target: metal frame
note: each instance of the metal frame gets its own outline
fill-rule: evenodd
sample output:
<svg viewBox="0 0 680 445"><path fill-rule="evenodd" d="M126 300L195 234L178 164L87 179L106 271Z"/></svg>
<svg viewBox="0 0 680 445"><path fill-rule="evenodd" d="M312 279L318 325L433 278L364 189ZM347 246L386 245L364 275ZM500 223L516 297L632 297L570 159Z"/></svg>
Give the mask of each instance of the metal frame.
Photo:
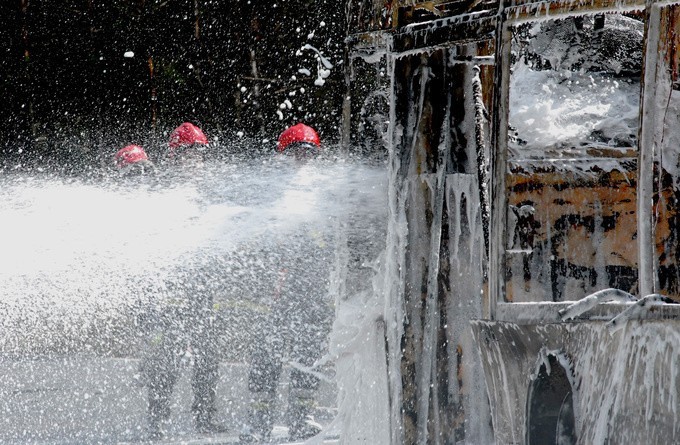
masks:
<svg viewBox="0 0 680 445"><path fill-rule="evenodd" d="M654 241L653 188L655 159L653 137L655 115L654 106L657 77L657 65L649 66L648 62L657 50L660 35L649 35L650 22L659 23L659 8L679 2L656 2L636 0L597 0L587 3L564 1L541 2L519 1L503 3L499 6L497 29L496 66L496 86L493 111L493 123L491 188L492 192L490 264L489 279L490 303L489 319L497 319L510 321L523 319L524 304L505 302L505 270L507 238L507 214L508 192L506 188L506 177L508 169L507 151L509 84L509 67L507 61L510 53L511 27L519 23L609 12L645 11L645 60L643 64L638 151L638 190L637 205L638 227L638 273L641 296L651 294L658 289L655 271L657 262L654 251ZM536 306L546 306L536 314L544 314L543 321L554 321L555 305L551 303L526 303ZM532 323L540 321L531 316ZM659 29L655 26L650 29Z"/></svg>

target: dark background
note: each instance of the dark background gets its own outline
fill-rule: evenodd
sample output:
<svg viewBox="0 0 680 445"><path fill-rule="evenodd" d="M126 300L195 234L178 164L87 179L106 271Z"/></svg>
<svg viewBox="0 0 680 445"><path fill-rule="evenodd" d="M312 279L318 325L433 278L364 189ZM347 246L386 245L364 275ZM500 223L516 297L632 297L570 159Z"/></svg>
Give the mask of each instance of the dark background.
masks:
<svg viewBox="0 0 680 445"><path fill-rule="evenodd" d="M209 137L227 150L248 139L273 147L278 134L288 125L303 121L317 128L326 144L339 141L342 99L346 91L342 60L345 31L345 2L334 0L63 0L4 0L0 6L0 119L0 156L4 162L17 161L29 164L52 161L78 163L105 163L116 150L132 142L144 145L151 157L161 154L171 130L185 120L200 125ZM306 43L316 47L334 65L323 86L314 86L318 63L314 50L300 50ZM293 107L284 109L282 121L276 111L287 98ZM298 73L299 68L309 69L311 76ZM135 57L123 56L131 50Z"/></svg>

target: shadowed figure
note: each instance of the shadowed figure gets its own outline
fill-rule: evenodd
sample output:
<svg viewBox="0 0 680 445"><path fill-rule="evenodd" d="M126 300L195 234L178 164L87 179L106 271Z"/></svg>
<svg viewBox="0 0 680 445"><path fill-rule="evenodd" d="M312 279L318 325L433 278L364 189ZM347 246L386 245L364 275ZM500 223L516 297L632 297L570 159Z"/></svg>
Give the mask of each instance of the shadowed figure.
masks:
<svg viewBox="0 0 680 445"><path fill-rule="evenodd" d="M192 385L194 397L191 409L196 431L201 433L218 432L223 429L215 422L219 359L217 344L215 294L222 290L213 285L215 275L222 272L214 270L217 260L201 254L179 262L183 265L172 271L171 279L166 282L164 296L146 312L147 337L146 350L141 364L142 378L148 389L148 425L150 438L161 437L170 418L171 397L183 364L187 363L193 366ZM201 129L185 121L170 134L168 157L174 165L185 170L187 174L200 175L203 164L203 157L208 141Z"/></svg>
<svg viewBox="0 0 680 445"><path fill-rule="evenodd" d="M274 249L279 251L277 259L278 274L271 286L266 313L260 318L253 347L248 382L251 400L249 411L240 436L241 443L257 443L270 440L276 414L275 406L276 394L284 363L288 361L291 365L290 384L286 417L290 439L295 440L304 439L318 434L322 429L313 417L319 380L311 369L327 348L326 343L334 311L328 297L329 278L332 249L328 235L316 231L312 224L302 223L295 232L281 237ZM299 166L318 154L320 146L319 136L314 129L303 124L297 124L284 131L278 139L277 151L285 156L293 156Z"/></svg>

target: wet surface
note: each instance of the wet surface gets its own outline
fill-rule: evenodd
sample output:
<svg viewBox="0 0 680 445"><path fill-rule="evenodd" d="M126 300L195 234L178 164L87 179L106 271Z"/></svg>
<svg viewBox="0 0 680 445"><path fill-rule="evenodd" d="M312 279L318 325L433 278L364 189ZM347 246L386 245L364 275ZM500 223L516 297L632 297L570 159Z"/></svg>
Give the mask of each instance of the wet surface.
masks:
<svg viewBox="0 0 680 445"><path fill-rule="evenodd" d="M80 356L27 358L0 358L0 373L3 377L0 387L0 444L80 444L149 443L146 426L147 393L138 376L139 360ZM154 443L235 443L244 417L248 395L246 389L247 365L221 363L220 370L216 421L225 432L211 435L199 434L194 431L190 409L192 399L190 366L183 368L173 396L171 418L164 438ZM323 424L328 424L335 413L335 389L333 384L322 381L315 419ZM282 380L279 390L279 402L284 405L288 381ZM274 433L284 440L286 428L278 425Z"/></svg>

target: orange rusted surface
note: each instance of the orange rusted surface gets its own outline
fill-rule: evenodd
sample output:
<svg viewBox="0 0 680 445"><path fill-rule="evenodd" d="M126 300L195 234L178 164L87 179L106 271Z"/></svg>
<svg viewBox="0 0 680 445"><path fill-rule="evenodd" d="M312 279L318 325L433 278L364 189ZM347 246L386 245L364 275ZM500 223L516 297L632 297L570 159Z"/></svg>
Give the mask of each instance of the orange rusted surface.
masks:
<svg viewBox="0 0 680 445"><path fill-rule="evenodd" d="M525 188L525 190L510 193L510 204L515 206L530 203L536 210L535 218L539 224L535 234L538 240L544 241L550 239L557 240L559 234L560 243L552 247L560 257L580 266L595 267L596 252L605 252L606 264L636 267L637 261L637 253L634 242L637 229L635 211L635 184L630 182L630 178L618 172L611 175L607 184L598 184L597 177L587 181L568 175L551 173L529 178L510 177L509 183L511 190Z"/></svg>
<svg viewBox="0 0 680 445"><path fill-rule="evenodd" d="M513 234L509 234L507 301L518 301L572 300L584 297L589 291L609 287L617 287L632 293L638 291L635 279L623 280L613 275L618 274L633 276L637 274L637 256L636 171L622 171L577 173L560 171L508 176L509 204L515 208L526 206ZM672 188L666 186L656 200L657 223L655 227L657 256L660 266L674 268L677 263L677 241L669 222L677 215ZM662 277L660 281L662 286L661 292L674 298L678 297L677 280ZM583 281L577 286L555 291L555 282L575 281ZM549 265L540 273L537 269L535 254ZM531 266L521 279L517 275L523 272L519 258ZM533 215L526 217L528 208L534 209ZM546 287L553 289L552 294L546 295ZM548 277L546 270L556 274Z"/></svg>

